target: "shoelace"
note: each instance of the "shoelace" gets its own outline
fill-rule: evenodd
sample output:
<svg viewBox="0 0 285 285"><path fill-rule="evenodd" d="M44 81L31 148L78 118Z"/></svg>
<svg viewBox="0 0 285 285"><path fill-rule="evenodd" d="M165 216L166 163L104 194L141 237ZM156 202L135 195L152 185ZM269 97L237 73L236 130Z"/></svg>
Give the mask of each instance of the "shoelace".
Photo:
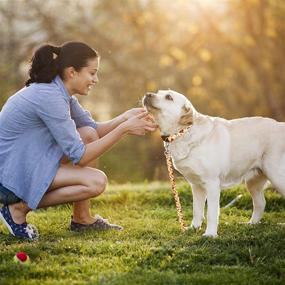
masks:
<svg viewBox="0 0 285 285"><path fill-rule="evenodd" d="M96 214L95 217L97 220L101 220L106 223L109 223L108 219L106 219L102 217L98 214Z"/></svg>
<svg viewBox="0 0 285 285"><path fill-rule="evenodd" d="M30 224L27 224L26 228L25 229L26 233L28 234L29 238L34 239L38 237L38 232L36 228Z"/></svg>
<svg viewBox="0 0 285 285"><path fill-rule="evenodd" d="M108 219L105 219L100 216L101 215L96 214L95 217L97 219L95 223L97 223L97 225L100 225L106 229L110 229L110 228L119 230L123 230L123 227L119 226L120 225L113 224L108 221Z"/></svg>

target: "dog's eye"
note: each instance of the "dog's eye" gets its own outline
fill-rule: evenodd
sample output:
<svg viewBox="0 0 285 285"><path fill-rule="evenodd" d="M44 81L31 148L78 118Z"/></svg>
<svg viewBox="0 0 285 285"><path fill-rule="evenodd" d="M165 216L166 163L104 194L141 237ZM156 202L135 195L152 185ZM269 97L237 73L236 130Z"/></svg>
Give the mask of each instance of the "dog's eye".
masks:
<svg viewBox="0 0 285 285"><path fill-rule="evenodd" d="M173 99L171 95L169 94L168 93L165 97L166 101L167 100L173 101Z"/></svg>

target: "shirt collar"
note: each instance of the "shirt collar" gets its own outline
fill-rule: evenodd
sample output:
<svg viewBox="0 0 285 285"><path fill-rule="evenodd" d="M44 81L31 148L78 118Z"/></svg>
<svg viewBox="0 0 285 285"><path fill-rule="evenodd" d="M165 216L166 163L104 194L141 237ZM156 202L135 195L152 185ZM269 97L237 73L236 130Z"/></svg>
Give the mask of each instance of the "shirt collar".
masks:
<svg viewBox="0 0 285 285"><path fill-rule="evenodd" d="M72 98L69 94L62 80L59 75L57 75L54 80L55 83L60 89L63 93L66 98L70 101Z"/></svg>

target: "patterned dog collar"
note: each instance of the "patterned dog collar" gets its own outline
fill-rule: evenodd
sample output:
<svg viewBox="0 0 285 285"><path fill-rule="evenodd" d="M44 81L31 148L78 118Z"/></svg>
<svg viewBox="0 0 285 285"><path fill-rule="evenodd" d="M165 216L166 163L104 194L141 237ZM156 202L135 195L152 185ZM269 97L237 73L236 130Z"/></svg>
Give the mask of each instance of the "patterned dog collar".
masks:
<svg viewBox="0 0 285 285"><path fill-rule="evenodd" d="M171 135L165 135L161 136L162 140L169 143L172 142L179 137L188 131L192 126L192 125L188 127L180 130L179 132L178 130L178 133Z"/></svg>

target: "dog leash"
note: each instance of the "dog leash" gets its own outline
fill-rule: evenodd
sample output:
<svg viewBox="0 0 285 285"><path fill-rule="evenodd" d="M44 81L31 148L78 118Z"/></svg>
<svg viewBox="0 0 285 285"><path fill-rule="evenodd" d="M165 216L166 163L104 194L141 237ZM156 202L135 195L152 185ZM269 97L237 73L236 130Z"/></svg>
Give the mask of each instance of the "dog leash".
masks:
<svg viewBox="0 0 285 285"><path fill-rule="evenodd" d="M177 138L181 136L188 131L191 127L192 126L189 127L181 130L176 134L168 136L161 136L161 137L165 143L165 150L164 155L165 153L167 167L170 181L171 185L171 189L174 197L177 213L178 219L180 226L181 230L184 232L187 228L184 221L184 218L181 205L179 196L176 187L176 183L173 171L173 166L171 158L170 150L169 149L170 143L174 141Z"/></svg>

